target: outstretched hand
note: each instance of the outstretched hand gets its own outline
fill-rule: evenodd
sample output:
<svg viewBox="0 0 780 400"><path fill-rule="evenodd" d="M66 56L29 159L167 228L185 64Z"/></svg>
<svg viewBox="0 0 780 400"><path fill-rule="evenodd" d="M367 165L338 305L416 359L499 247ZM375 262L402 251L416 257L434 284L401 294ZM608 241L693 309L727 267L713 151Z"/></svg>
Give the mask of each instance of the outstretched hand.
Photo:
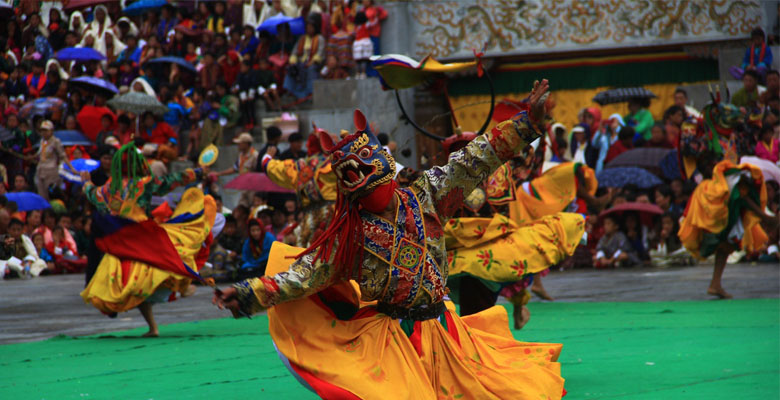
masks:
<svg viewBox="0 0 780 400"><path fill-rule="evenodd" d="M234 318L239 318L243 315L240 311L240 306L237 297L237 293L236 289L231 287L223 290L215 289L214 296L212 300L212 304L214 304L220 309L224 309L226 308L230 310Z"/></svg>
<svg viewBox="0 0 780 400"><path fill-rule="evenodd" d="M531 110L531 119L535 122L541 122L544 117L545 111L545 103L549 94L548 92L549 88L549 83L547 79L543 79L542 81L535 81L533 88L529 96L529 102Z"/></svg>

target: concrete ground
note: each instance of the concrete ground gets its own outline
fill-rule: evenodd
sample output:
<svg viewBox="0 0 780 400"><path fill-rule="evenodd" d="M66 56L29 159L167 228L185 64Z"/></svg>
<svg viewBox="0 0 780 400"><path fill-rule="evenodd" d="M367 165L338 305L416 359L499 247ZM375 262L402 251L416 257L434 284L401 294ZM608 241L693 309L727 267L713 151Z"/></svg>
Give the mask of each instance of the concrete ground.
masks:
<svg viewBox="0 0 780 400"><path fill-rule="evenodd" d="M58 335L80 336L141 327L146 325L139 312L134 309L111 320L81 300L79 293L83 287L83 275L58 275L26 280L0 280L0 344L42 340ZM631 302L704 300L712 298L705 293L713 269L710 264L698 266L666 269L642 268L611 270L578 270L562 272L554 271L543 280L546 290L560 302ZM722 285L737 299L780 297L780 265L768 264L739 264L727 266ZM165 324L226 317L228 314L211 305L211 291L200 286L194 296L154 307L157 323Z"/></svg>

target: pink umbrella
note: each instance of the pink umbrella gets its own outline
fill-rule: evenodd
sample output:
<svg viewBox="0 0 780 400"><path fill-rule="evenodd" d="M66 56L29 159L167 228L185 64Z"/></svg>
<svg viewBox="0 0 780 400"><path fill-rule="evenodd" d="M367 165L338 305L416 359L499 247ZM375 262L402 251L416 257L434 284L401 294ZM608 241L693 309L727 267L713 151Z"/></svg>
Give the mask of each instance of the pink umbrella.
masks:
<svg viewBox="0 0 780 400"><path fill-rule="evenodd" d="M294 191L279 186L270 180L265 173L247 172L238 176L225 185L226 189L244 190L279 193L294 193Z"/></svg>
<svg viewBox="0 0 780 400"><path fill-rule="evenodd" d="M599 218L602 218L607 215L615 213L620 214L627 211L635 211L639 213L641 222L646 225L651 225L653 216L656 215L661 215L665 212L660 207L654 204L633 202L627 202L615 206L609 209L603 211L599 214Z"/></svg>

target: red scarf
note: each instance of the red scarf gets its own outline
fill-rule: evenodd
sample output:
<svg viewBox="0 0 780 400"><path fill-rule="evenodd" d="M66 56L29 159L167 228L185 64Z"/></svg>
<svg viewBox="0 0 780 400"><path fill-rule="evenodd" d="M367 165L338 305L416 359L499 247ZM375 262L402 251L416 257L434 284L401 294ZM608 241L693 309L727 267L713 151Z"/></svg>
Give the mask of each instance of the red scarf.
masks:
<svg viewBox="0 0 780 400"><path fill-rule="evenodd" d="M750 50L750 66L755 66L756 62L754 60L755 50L755 46L756 45L752 44ZM766 50L766 43L764 42L763 41L758 60L760 63L764 58Z"/></svg>

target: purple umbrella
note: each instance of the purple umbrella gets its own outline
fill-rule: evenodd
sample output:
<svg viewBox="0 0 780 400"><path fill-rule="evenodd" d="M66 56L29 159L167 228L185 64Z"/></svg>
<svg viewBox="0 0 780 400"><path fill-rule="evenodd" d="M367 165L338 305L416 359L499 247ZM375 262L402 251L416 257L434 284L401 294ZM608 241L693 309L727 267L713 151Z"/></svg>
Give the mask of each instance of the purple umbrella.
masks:
<svg viewBox="0 0 780 400"><path fill-rule="evenodd" d="M110 97L118 93L119 91L113 84L105 80L99 78L88 76L81 76L70 80L70 83L87 90L96 90Z"/></svg>
<svg viewBox="0 0 780 400"><path fill-rule="evenodd" d="M104 55L94 49L87 47L67 47L60 50L55 54L55 58L60 61L75 61L79 62L94 61L101 61L107 59Z"/></svg>

